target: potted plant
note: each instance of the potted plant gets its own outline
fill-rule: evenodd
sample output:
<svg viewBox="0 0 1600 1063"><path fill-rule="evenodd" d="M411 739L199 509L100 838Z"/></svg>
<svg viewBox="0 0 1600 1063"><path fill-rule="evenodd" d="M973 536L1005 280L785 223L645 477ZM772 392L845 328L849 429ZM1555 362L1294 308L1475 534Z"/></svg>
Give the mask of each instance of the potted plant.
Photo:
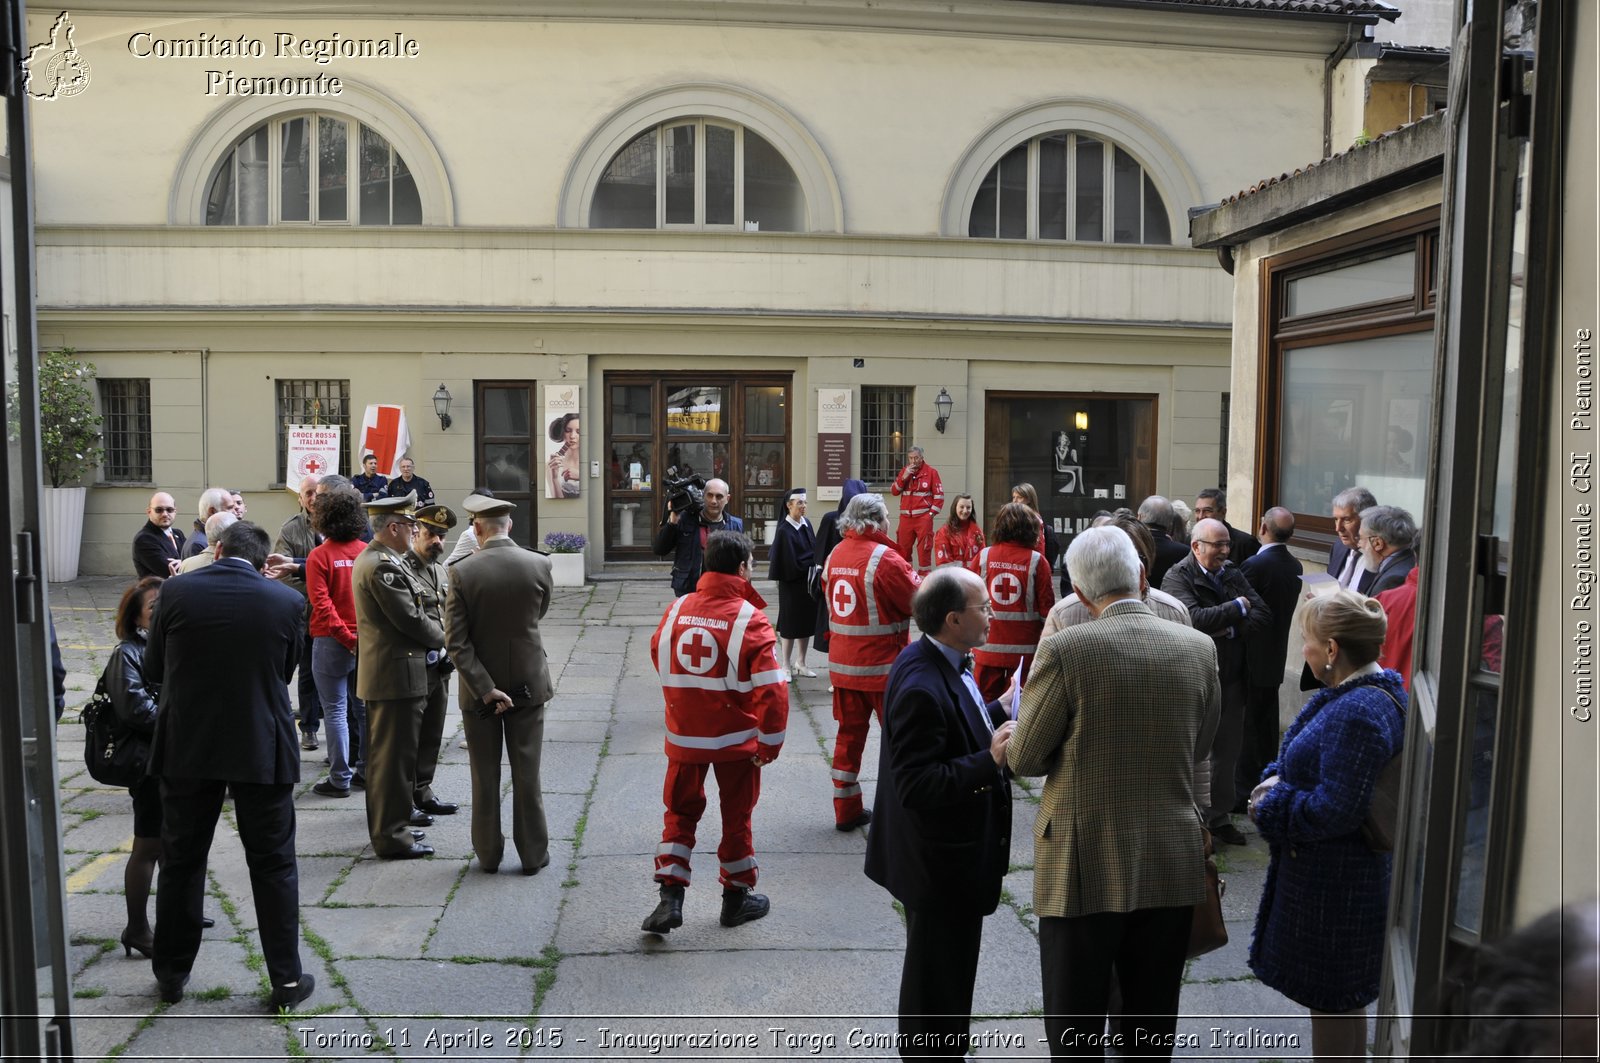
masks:
<svg viewBox="0 0 1600 1063"><path fill-rule="evenodd" d="M551 559L553 584L557 586L582 586L585 582L584 551L587 545L587 537L578 533L552 532L545 536L543 544Z"/></svg>
<svg viewBox="0 0 1600 1063"><path fill-rule="evenodd" d="M78 573L86 492L85 481L102 459L100 424L90 385L96 374L94 365L77 360L74 348L62 348L41 353L38 365L38 400L41 454L45 483L42 493L42 518L46 575L52 583L75 579ZM13 439L21 436L20 398L13 383L8 399L10 428Z"/></svg>

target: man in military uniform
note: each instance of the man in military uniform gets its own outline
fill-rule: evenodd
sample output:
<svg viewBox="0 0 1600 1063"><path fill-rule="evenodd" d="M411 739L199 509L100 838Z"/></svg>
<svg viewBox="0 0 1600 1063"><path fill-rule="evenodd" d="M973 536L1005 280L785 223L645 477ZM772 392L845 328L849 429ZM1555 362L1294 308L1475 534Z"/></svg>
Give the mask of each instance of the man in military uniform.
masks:
<svg viewBox="0 0 1600 1063"><path fill-rule="evenodd" d="M423 591L404 559L416 530L414 495L368 502L374 538L356 559L352 585L358 628L357 692L367 706L366 765L366 805L369 833L375 854L384 859L408 859L431 856L435 850L410 833L409 826L431 824L431 817L412 811L420 730L429 688L427 658L444 644L444 630L425 612Z"/></svg>
<svg viewBox="0 0 1600 1063"><path fill-rule="evenodd" d="M447 655L430 653L428 667L428 693L419 733L413 804L424 813L434 815L452 815L458 811L457 803L438 800L431 786L436 771L449 699L449 675L455 669ZM417 527L416 536L405 559L422 591L424 612L442 628L447 579L441 560L445 536L458 523L455 515L446 505L434 504L416 511Z"/></svg>
<svg viewBox="0 0 1600 1063"><path fill-rule="evenodd" d="M520 548L510 537L512 502L472 495L463 502L481 547L450 569L446 616L448 654L460 673L464 695L463 726L468 739L472 794L471 837L481 869L489 874L497 872L505 848L500 818L502 745L506 748L512 780L513 838L525 875L535 874L550 862L548 831L539 780L545 705L553 693L538 622L547 612L553 588L549 557Z"/></svg>
<svg viewBox="0 0 1600 1063"><path fill-rule="evenodd" d="M302 478L298 488L299 511L283 523L274 546L274 554L304 560L323 538L312 526L311 514L318 488L318 477L307 476ZM301 663L298 680L299 724L302 748L311 752L318 748L318 732L322 714L311 669L312 640L309 631L309 606L303 624ZM305 597L307 593L303 567L296 569L286 569L279 581Z"/></svg>

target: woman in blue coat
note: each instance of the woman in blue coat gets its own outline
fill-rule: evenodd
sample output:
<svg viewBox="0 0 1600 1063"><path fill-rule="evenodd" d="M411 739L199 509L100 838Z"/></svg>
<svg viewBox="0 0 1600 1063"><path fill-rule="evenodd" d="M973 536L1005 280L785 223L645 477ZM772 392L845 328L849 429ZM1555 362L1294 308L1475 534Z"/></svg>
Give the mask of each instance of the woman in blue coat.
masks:
<svg viewBox="0 0 1600 1063"><path fill-rule="evenodd" d="M1400 675L1375 663L1388 625L1378 602L1344 590L1308 601L1302 612L1305 661L1326 686L1310 699L1285 734L1278 759L1266 768L1249 801L1249 814L1270 846L1271 858L1249 955L1249 965L1261 981L1311 1010L1313 1054L1317 1061L1366 1055L1366 1006L1378 997L1392 854L1371 849L1361 834L1380 770L1402 749L1406 696Z"/></svg>

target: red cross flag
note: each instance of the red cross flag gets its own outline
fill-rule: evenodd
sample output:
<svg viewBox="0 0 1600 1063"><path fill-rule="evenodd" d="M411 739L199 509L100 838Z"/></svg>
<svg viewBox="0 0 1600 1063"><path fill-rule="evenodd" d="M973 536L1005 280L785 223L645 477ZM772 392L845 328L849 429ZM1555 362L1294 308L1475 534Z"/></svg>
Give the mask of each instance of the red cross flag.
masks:
<svg viewBox="0 0 1600 1063"><path fill-rule="evenodd" d="M338 471L338 455L342 445L342 430L337 426L292 425L287 427L287 440L284 484L296 488L307 475L319 477Z"/></svg>
<svg viewBox="0 0 1600 1063"><path fill-rule="evenodd" d="M410 448L410 439L403 405L368 405L366 409L361 430L354 440L355 448L352 467L359 469L364 455L369 452L377 457L379 473L391 478L399 475L398 463Z"/></svg>

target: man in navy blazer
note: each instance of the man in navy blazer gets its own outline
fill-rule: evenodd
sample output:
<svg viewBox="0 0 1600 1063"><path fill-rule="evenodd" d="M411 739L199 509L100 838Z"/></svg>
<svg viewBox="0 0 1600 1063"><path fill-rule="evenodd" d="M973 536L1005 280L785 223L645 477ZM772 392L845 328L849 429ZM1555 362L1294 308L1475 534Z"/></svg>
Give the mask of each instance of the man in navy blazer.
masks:
<svg viewBox="0 0 1600 1063"><path fill-rule="evenodd" d="M261 575L271 540L256 524L241 520L224 531L214 564L166 582L152 624L144 660L145 674L160 677L160 696L148 771L162 780L162 847L152 965L163 1002L180 1001L200 945L207 860L226 790L232 790L237 825L249 868L264 959L273 986L271 1001L282 1008L309 997L315 980L300 967L293 786L299 779L300 750L287 684L300 658L303 598Z"/></svg>
<svg viewBox="0 0 1600 1063"><path fill-rule="evenodd" d="M1375 497L1366 487L1354 486L1342 491L1333 498L1331 508L1336 538L1331 546L1327 573L1340 582L1341 586L1365 594L1375 574L1362 567L1360 532L1362 511L1377 505Z"/></svg>
<svg viewBox="0 0 1600 1063"><path fill-rule="evenodd" d="M1284 677L1293 617L1302 588L1303 565L1290 552L1287 545L1295 531L1294 513L1282 507L1272 507L1263 514L1259 528L1260 550L1239 567L1271 612L1272 624L1246 638L1246 666L1248 689L1242 744L1236 774L1238 801L1243 803L1260 779L1261 769L1276 758L1279 743L1280 689ZM1243 812L1242 804L1236 804L1235 811Z"/></svg>
<svg viewBox="0 0 1600 1063"><path fill-rule="evenodd" d="M1006 770L1006 751L1014 725L1006 708L1010 698L984 703L971 676L971 650L986 642L991 615L983 582L973 573L955 566L939 569L923 581L912 603L923 637L899 653L886 687L879 779L865 865L866 875L884 887L905 907L907 939L899 998L900 1054L960 1060L966 1053L983 918L996 910L1009 861L1012 796Z"/></svg>

